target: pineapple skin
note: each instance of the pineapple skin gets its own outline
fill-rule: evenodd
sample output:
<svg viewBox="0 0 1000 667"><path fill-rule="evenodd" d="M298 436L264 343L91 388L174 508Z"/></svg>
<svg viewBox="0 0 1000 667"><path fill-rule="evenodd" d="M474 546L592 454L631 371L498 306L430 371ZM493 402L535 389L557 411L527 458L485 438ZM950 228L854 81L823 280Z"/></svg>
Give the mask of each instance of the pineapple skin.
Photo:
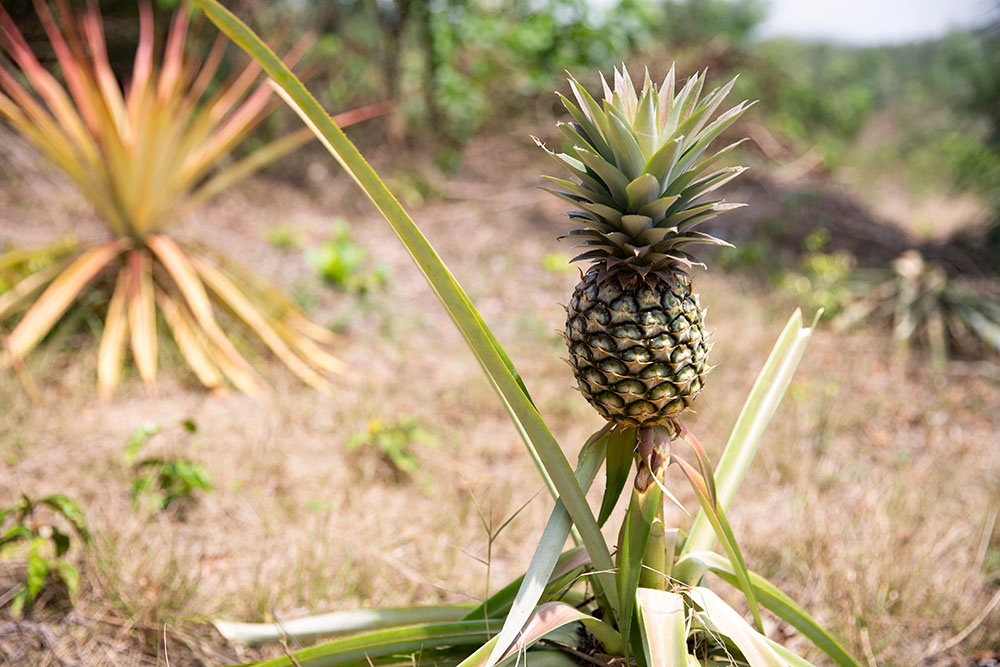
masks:
<svg viewBox="0 0 1000 667"><path fill-rule="evenodd" d="M649 273L645 277L627 267L611 272L592 266L577 285L568 308L565 334L578 388L591 405L606 419L620 426L647 427L678 417L701 391L710 368L707 361L709 346L704 328L704 313L687 275L677 271L665 279L662 273Z"/></svg>

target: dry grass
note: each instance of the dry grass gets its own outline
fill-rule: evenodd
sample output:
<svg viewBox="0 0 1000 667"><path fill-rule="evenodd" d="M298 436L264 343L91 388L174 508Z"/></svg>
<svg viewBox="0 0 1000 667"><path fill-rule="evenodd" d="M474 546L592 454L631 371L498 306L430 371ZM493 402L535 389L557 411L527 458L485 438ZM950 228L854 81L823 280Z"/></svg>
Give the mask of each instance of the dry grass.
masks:
<svg viewBox="0 0 1000 667"><path fill-rule="evenodd" d="M274 388L260 403L238 395L219 401L200 392L177 363L151 399L133 377L119 400L103 406L92 395L93 344L45 352L31 363L46 404L34 408L10 376L0 376L0 506L26 494L67 493L83 505L96 537L92 551L79 556L84 582L75 612L53 598L23 624L0 612L0 664L165 664L164 644L172 665L217 664L259 654L228 646L203 623L211 615L251 621L359 606L473 600L486 594L484 557L487 541L471 498L500 518L535 497L493 546L493 588L522 571L551 506L522 446L467 350L389 229L358 199L345 177L301 189L259 180L188 221L185 234L229 253L283 285L319 294L317 318L344 326L339 355L355 369L329 397L319 396L271 367ZM820 331L813 340L792 390L769 432L731 516L751 567L772 578L844 639L854 652L882 665L914 665L955 636L986 607L1000 579L1000 535L987 524L1000 498L1000 370L994 365L952 364L946 372L883 362L884 339ZM552 239L561 206L531 187L545 166L521 131L472 145L465 173L439 182L447 197L419 207L414 215L507 347L547 421L570 455L601 422L574 391L557 334L575 274L546 272L541 258L558 247ZM695 277L716 333L713 375L689 425L716 456L767 351L793 306L733 276L712 272ZM310 243L322 239L334 213L350 218L356 238L390 266L389 287L365 301L321 290L299 252L275 249L266 242L268 229L279 223L303 232ZM198 460L210 470L215 488L180 519L167 513L148 519L129 504L131 471L122 458L126 441L146 421L164 426L147 451ZM345 453L341 444L374 417L419 419L440 444L417 449L420 467L411 479L387 474L386 463L370 452ZM8 178L0 189L0 239L36 240L33 190L60 195L46 210L52 221L87 215L60 186L39 173ZM964 641L927 664L965 664L975 652L1000 648L1000 610L996 610ZM0 562L0 599L19 573L16 562ZM200 431L192 440L176 425L194 419ZM772 624L775 637L793 634Z"/></svg>

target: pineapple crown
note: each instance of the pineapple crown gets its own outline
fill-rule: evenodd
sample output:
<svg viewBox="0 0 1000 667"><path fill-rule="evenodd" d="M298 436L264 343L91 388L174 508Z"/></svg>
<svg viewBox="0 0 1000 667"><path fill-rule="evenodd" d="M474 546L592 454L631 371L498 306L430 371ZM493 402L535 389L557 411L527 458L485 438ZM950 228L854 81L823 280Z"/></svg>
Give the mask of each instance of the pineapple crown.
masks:
<svg viewBox="0 0 1000 667"><path fill-rule="evenodd" d="M708 172L708 168L742 141L737 141L706 157L707 147L752 104L745 101L712 118L735 83L735 79L701 97L706 71L694 75L676 92L674 65L659 88L651 82L647 68L641 95L636 90L623 63L621 70L615 69L613 91L602 74L604 97L602 106L570 75L569 82L577 104L558 94L574 121L557 125L573 146L566 154L550 151L535 137L536 143L571 173L579 182L545 176L558 189L542 188L575 206L567 213L576 227L567 234L587 250L571 261L593 260L605 273L629 265L644 276L651 271L664 277L702 264L687 249L693 245L731 245L695 228L725 211L742 206L718 200L706 201L701 199L746 170L740 165Z"/></svg>

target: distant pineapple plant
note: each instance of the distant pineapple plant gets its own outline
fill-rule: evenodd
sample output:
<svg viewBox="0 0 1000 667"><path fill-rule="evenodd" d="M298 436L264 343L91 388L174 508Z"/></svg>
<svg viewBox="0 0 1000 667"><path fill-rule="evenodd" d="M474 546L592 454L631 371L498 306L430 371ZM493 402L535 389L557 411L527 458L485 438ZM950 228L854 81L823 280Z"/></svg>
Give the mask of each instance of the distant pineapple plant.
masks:
<svg viewBox="0 0 1000 667"><path fill-rule="evenodd" d="M0 7L0 44L14 67L0 61L0 115L72 181L106 226L108 238L94 245L57 244L38 250L16 249L0 256L0 326L11 326L0 351L0 367L13 366L30 389L23 361L92 285L102 285L109 293L96 366L100 396L110 399L119 384L128 347L142 381L152 390L158 367L158 326L165 323L196 380L211 390L222 391L229 385L251 394L263 385L260 375L222 329L217 315L225 311L256 337L302 381L321 390L342 364L327 351L332 334L310 321L272 287L184 247L167 234L168 229L208 199L313 138L307 129L273 140L223 168L216 169L266 116L274 104L271 88L258 82L259 65L252 62L225 80L218 75L226 42L220 41L205 55L188 49L190 9L183 6L175 15L159 63L155 60L152 9L148 2L139 3L139 36L133 68L122 85L111 66L96 2L78 17L66 1L55 2L55 12L42 0L34 3L62 77L60 81L43 66L7 11ZM386 112L384 103L340 114L338 119L344 126ZM291 65L303 54L298 46L285 59Z"/></svg>

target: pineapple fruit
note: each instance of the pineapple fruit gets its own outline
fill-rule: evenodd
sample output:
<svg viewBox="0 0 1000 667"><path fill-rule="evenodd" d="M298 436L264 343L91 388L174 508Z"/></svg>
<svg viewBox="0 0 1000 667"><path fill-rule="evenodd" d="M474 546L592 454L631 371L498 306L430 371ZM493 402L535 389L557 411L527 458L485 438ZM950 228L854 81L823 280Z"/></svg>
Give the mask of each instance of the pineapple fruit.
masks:
<svg viewBox="0 0 1000 667"><path fill-rule="evenodd" d="M689 252L693 245L729 245L697 228L701 223L740 205L702 198L745 171L739 166L709 170L740 141L706 156L709 145L751 105L745 101L713 118L736 80L701 96L706 73L695 74L677 91L673 66L659 88L651 82L648 71L640 94L624 66L615 70L613 91L603 77L604 100L601 106L572 76L569 81L576 103L560 95L574 122L558 124L573 147L566 153L547 152L572 173L574 180L546 177L556 188L544 188L574 206L568 213L574 228L567 234L585 250L572 261L591 261L568 306L565 335L579 390L604 418L620 426L649 427L676 418L690 405L705 383L710 345L704 326L704 315L687 271L702 264Z"/></svg>

